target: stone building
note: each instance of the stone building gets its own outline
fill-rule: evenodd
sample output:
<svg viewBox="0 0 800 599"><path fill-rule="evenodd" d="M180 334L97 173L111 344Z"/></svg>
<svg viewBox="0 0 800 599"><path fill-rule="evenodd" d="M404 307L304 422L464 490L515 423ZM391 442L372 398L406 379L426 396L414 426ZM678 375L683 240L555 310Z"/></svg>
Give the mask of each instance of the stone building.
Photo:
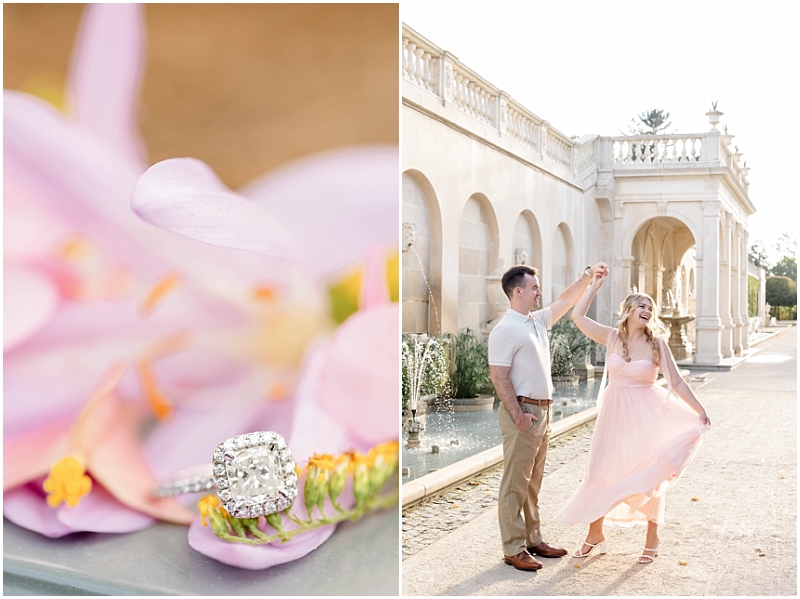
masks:
<svg viewBox="0 0 800 599"><path fill-rule="evenodd" d="M546 306L588 265L602 260L611 265L611 280L603 288L589 313L607 325L615 323L619 302L634 288L651 294L666 315L694 317L685 327L687 353L699 364L716 364L747 349L747 263L748 217L756 211L748 196L747 170L731 147L731 138L716 129L722 112L708 111L710 130L695 134L612 136L587 135L574 141L409 27L404 25L402 47L403 332L439 334L470 328L485 335L509 304L499 287L499 275L511 264L526 263L539 268Z"/></svg>

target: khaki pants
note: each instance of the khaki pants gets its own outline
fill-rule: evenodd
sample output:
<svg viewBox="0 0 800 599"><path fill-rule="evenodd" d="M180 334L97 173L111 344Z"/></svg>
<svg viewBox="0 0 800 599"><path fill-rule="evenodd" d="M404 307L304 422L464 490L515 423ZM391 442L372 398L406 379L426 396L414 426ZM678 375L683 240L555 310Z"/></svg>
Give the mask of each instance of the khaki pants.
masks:
<svg viewBox="0 0 800 599"><path fill-rule="evenodd" d="M538 545L542 540L538 507L538 496L543 476L550 431L550 415L549 408L527 404L519 404L524 412L534 415L538 420L535 425L524 431L518 431L510 414L501 404L499 411L499 424L503 438L504 470L499 490L498 513L500 531L504 554L510 556L518 554L526 548Z"/></svg>

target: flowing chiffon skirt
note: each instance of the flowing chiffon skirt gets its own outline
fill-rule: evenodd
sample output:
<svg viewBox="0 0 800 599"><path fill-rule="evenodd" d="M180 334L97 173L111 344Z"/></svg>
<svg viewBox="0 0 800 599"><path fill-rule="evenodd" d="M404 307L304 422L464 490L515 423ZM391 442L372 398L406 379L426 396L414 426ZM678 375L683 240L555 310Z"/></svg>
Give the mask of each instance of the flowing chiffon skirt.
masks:
<svg viewBox="0 0 800 599"><path fill-rule="evenodd" d="M662 388L654 385L658 368L648 359L627 361L608 351L609 386L602 392L599 411L591 443L585 477L555 519L570 524L588 524L603 516L611 523L626 525L651 521L661 524L664 519L664 492L678 479L695 455L706 428L696 412L673 394Z"/></svg>

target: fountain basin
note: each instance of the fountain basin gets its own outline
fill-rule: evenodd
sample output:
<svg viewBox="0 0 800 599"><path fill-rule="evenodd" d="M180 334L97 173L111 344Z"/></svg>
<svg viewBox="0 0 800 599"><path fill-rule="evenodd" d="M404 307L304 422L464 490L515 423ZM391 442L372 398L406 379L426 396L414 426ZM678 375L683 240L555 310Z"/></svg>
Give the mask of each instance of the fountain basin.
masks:
<svg viewBox="0 0 800 599"><path fill-rule="evenodd" d="M403 483L414 480L435 470L444 468L502 443L502 437L498 424L499 402L491 402L491 409L456 411L455 407L447 411L434 411L429 408L424 416L425 430L421 437L421 446L414 448L404 447L402 451L402 465L409 468L409 474L402 477ZM599 389L600 379L556 384L554 390L554 402L551 408L551 421L555 422L587 409L596 405L596 396ZM434 445L439 446L439 454L432 454L430 448Z"/></svg>

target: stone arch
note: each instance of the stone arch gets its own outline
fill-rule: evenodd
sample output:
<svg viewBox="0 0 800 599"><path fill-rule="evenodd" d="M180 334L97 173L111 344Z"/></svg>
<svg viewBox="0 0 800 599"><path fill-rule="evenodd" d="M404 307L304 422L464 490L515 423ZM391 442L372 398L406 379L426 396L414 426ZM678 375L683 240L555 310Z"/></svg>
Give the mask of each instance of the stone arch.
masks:
<svg viewBox="0 0 800 599"><path fill-rule="evenodd" d="M459 282L458 287L458 329L470 328L478 333L484 329L490 318L486 277L499 266L499 254L498 241L499 235L497 219L493 206L483 193L474 193L466 200L461 211L459 222L458 242L459 246L458 263Z"/></svg>
<svg viewBox="0 0 800 599"><path fill-rule="evenodd" d="M645 277L645 286L639 290L651 295L660 309L665 311L665 316L673 316L676 309L683 315L688 314L696 317L696 308L694 284L695 258L695 249L699 240L694 237L694 232L683 220L670 216L651 216L645 219L633 233L629 246L635 264L643 264L645 273L650 276ZM694 326L686 330L690 341L694 341ZM691 345L686 345L686 351L691 351Z"/></svg>
<svg viewBox="0 0 800 599"><path fill-rule="evenodd" d="M685 213L679 213L668 209L665 216L658 216L652 213L644 215L635 220L628 226L624 228L622 241L623 255L628 251L633 252L635 238L644 224L659 218L668 218L677 221L688 229L692 236L693 242L689 246L696 244L698 249L698 257L702 257L700 253L702 250L702 221L699 225L690 219L687 219Z"/></svg>
<svg viewBox="0 0 800 599"><path fill-rule="evenodd" d="M402 254L402 322L403 332L439 334L441 329L442 231L441 209L437 195L430 181L424 174L417 170L410 169L402 173L402 220L404 228ZM413 245L411 250L406 245L408 232L406 228L407 223L413 225Z"/></svg>
<svg viewBox="0 0 800 599"><path fill-rule="evenodd" d="M517 249L523 249L527 250L528 258L525 264L532 266L537 266L541 265L542 255L542 245L540 229L535 215L529 210L525 209L519 215L515 224L512 239L511 255L512 259L511 264L517 264Z"/></svg>
<svg viewBox="0 0 800 599"><path fill-rule="evenodd" d="M575 265L574 264L574 245L571 231L567 223L562 221L556 228L552 239L551 270L550 268L551 276L550 286L551 292L551 298L554 299L571 283L574 276Z"/></svg>

